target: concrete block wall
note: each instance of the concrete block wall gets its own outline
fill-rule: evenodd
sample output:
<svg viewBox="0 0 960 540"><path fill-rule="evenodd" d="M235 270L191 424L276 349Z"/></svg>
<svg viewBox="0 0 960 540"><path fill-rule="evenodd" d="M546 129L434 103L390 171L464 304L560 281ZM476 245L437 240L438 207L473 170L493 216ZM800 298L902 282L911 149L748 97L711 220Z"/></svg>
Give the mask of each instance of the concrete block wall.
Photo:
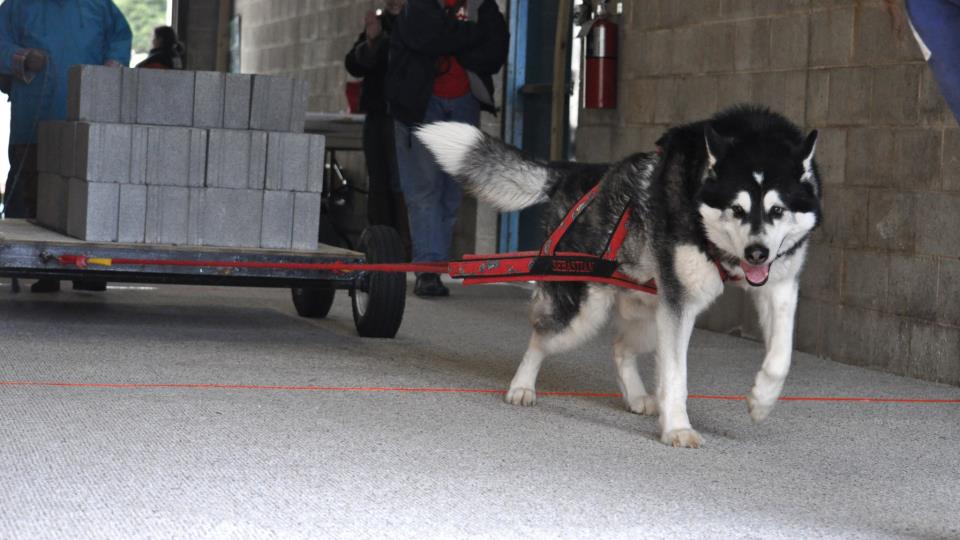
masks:
<svg viewBox="0 0 960 540"><path fill-rule="evenodd" d="M212 246L317 249L324 146L323 136L303 134L304 86L299 80L272 76L240 76L206 72L167 72L156 78L151 70L137 71L80 67L71 70L71 121L41 123L38 165L41 171L39 218L47 226L88 241L207 245ZM120 120L124 114L105 116L131 105L133 123L105 122L104 118ZM264 222L263 207L285 194L289 202L286 206L270 205L272 222ZM260 109L261 129L277 128L283 132L250 129L252 109ZM267 170L274 172L277 184L266 187ZM184 114L161 116L161 110L174 107ZM221 129L225 125L239 126L243 129ZM123 90L128 82L132 91Z"/></svg>
<svg viewBox="0 0 960 540"><path fill-rule="evenodd" d="M342 112L348 109L345 93L346 82L351 79L344 66L344 58L363 29L363 18L366 11L383 6L382 0L333 0L311 1L269 0L234 0L234 13L242 16L241 67L243 73L259 73L296 74L309 82L308 111ZM454 243L454 252L496 252L496 211L465 198ZM350 205L335 216L336 221L357 236L366 224L366 199L355 193ZM337 158L351 183L362 190L366 190L367 175L362 154L358 152L338 152ZM484 113L482 123L484 130L495 135L500 135L500 119ZM501 10L506 13L506 0L498 0ZM502 106L501 92L496 90L497 102ZM500 85L500 77L495 77L495 84Z"/></svg>
<svg viewBox="0 0 960 540"><path fill-rule="evenodd" d="M960 385L960 289L960 130L942 98L909 30L901 38L894 33L882 0L843 2L828 0L684 0L632 0L625 3L621 23L619 109L612 111L584 111L577 136L577 158L586 161L613 160L639 150L649 150L667 126L703 118L734 103L749 102L768 105L808 129L819 129L818 160L825 185L824 222L812 241L808 267L803 276L797 322L797 347L842 362ZM699 323L705 327L760 337L752 304L740 292L729 292Z"/></svg>

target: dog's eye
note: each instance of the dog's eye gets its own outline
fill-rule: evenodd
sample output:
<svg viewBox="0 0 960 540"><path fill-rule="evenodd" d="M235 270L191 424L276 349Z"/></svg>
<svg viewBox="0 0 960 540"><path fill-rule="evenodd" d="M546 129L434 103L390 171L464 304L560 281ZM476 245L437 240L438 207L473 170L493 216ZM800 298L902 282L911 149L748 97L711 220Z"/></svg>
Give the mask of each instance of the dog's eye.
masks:
<svg viewBox="0 0 960 540"><path fill-rule="evenodd" d="M733 205L731 208L734 217L739 219L743 219L746 215L746 211L739 205Z"/></svg>
<svg viewBox="0 0 960 540"><path fill-rule="evenodd" d="M783 207L779 206L773 206L768 212L769 216L774 219L778 219L782 217L784 212Z"/></svg>

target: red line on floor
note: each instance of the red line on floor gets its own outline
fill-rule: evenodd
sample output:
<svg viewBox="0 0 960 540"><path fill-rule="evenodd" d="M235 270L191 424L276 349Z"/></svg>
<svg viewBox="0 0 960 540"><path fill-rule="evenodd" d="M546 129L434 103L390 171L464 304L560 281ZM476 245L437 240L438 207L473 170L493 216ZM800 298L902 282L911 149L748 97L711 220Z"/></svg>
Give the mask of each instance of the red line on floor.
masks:
<svg viewBox="0 0 960 540"><path fill-rule="evenodd" d="M189 384L163 383L83 383L40 381L0 381L0 386L21 386L44 387L136 389L198 389L221 390L262 390L285 391L344 392L391 393L447 393L470 394L505 394L506 390L458 388L416 388L394 387L340 387L272 385ZM783 396L780 401L844 402L889 403L956 404L960 404L960 399L937 399L881 397ZM538 391L539 396L548 396L612 398L620 398L622 394L566 391ZM744 401L744 396L703 395L694 394L687 396L691 399L733 401Z"/></svg>

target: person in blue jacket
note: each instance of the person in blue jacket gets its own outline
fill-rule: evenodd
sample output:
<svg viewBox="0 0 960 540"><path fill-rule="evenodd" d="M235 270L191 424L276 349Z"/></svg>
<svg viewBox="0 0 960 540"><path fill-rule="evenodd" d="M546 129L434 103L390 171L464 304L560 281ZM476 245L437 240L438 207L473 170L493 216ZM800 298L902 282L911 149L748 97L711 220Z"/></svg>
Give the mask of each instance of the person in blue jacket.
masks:
<svg viewBox="0 0 960 540"><path fill-rule="evenodd" d="M127 66L130 62L132 34L125 17L111 0L5 0L0 6L0 73L10 83L6 90L12 104L9 154L10 170L4 193L4 215L9 218L31 218L36 216L37 178L37 126L40 121L66 119L68 69L79 64ZM46 284L47 288L59 287L59 282ZM34 291L45 288L41 281L40 287L33 287Z"/></svg>
<svg viewBox="0 0 960 540"><path fill-rule="evenodd" d="M960 123L960 0L906 0L906 7L911 22L926 59L927 59L944 97L956 118Z"/></svg>

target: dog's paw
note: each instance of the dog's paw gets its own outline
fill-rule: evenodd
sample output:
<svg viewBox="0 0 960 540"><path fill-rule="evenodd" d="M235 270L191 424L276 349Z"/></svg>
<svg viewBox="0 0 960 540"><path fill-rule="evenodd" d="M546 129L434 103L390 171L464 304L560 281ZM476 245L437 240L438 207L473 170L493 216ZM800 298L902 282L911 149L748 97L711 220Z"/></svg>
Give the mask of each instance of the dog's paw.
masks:
<svg viewBox="0 0 960 540"><path fill-rule="evenodd" d="M770 413L773 409L776 403L775 399L771 401L758 399L755 395L753 391L751 391L746 398L749 413L754 423L758 423L764 420Z"/></svg>
<svg viewBox="0 0 960 540"><path fill-rule="evenodd" d="M703 443L703 439L694 429L680 429L666 432L661 435L661 442L676 448L700 448Z"/></svg>
<svg viewBox="0 0 960 540"><path fill-rule="evenodd" d="M534 404L536 400L536 391L531 388L510 388L505 397L505 402L515 405L526 406L530 406Z"/></svg>
<svg viewBox="0 0 960 540"><path fill-rule="evenodd" d="M647 395L643 395L630 398L624 398L628 409L631 412L642 415L654 415L658 413L657 404L655 396Z"/></svg>

